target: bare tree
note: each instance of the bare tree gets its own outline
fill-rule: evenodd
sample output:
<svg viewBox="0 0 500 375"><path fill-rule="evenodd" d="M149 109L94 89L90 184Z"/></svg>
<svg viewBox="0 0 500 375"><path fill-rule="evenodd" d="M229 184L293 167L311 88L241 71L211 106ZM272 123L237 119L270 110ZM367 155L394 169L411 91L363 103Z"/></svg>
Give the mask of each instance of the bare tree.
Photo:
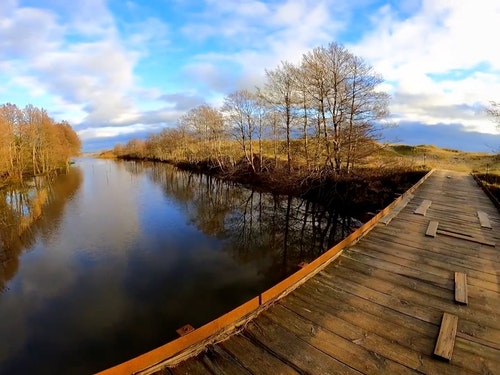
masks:
<svg viewBox="0 0 500 375"><path fill-rule="evenodd" d="M368 143L373 143L375 123L388 115L388 94L376 90L383 79L373 71L372 67L367 64L359 57L355 56L344 47L334 42L325 47L320 47L304 55L301 69L304 81L303 87L317 111L318 126L317 131L321 132L325 148L326 158L326 166L333 169L335 173L339 174L343 171L348 172L354 163L356 157L360 156L359 150Z"/></svg>
<svg viewBox="0 0 500 375"><path fill-rule="evenodd" d="M346 83L346 92L348 104L347 115L346 134L344 138L345 170L348 174L355 162L365 157L373 151L373 141L377 139L376 129L374 125L377 121L388 116L388 109L389 97L387 93L377 90L378 86L383 82L383 78L375 72L372 67L365 63L360 57L352 56L349 63L349 68Z"/></svg>
<svg viewBox="0 0 500 375"><path fill-rule="evenodd" d="M225 101L222 110L225 114L229 125L233 130L232 134L240 144L245 158L254 172L255 168L253 149L253 139L255 138L257 127L256 121L258 108L258 98L256 94L246 90L241 90L231 94L225 98Z"/></svg>
<svg viewBox="0 0 500 375"><path fill-rule="evenodd" d="M194 108L181 118L179 128L188 133L198 142L209 142L196 151L190 150L183 153L189 161L204 159L211 160L215 154L218 159L224 159L220 145L223 134L231 134L241 146L243 157L254 172L261 170L266 142L266 137L272 141L275 168L277 168L280 152L286 154L286 170L290 171L303 160L299 159L303 154L307 170L337 175L349 172L364 158L376 149L377 126L388 114L389 95L379 90L383 79L361 58L354 55L340 44L331 43L325 47L318 47L303 55L300 65L283 62L273 70L266 70L266 82L256 93L245 90L241 90L228 95L220 111L207 105ZM152 137L146 142L153 155L162 148L155 146L161 137ZM239 158L239 150L231 153ZM226 153L231 151L228 144ZM293 139L302 136L300 140ZM258 155L253 153L257 149Z"/></svg>
<svg viewBox="0 0 500 375"><path fill-rule="evenodd" d="M296 68L291 64L287 62L283 62L275 70L266 71L266 76L267 80L265 84L264 89L259 92L267 103L274 107L275 111L281 115L284 123L286 138L287 168L290 172L292 163L291 148L291 138L292 128L296 115L296 107L299 102L296 80Z"/></svg>
<svg viewBox="0 0 500 375"><path fill-rule="evenodd" d="M46 173L52 170L67 166L70 157L78 154L81 146L78 136L67 122L57 124L50 118L45 110L28 104L24 109L20 109L15 105L9 103L0 106L0 178L22 179L24 174L36 175Z"/></svg>
<svg viewBox="0 0 500 375"><path fill-rule="evenodd" d="M216 160L218 164L222 167L221 162L222 157L221 148L221 143L225 133L224 124L224 120L221 112L217 109L211 106L204 104L189 110L185 115L181 117L180 122L182 128L187 129L200 141L202 145L199 151L209 160Z"/></svg>

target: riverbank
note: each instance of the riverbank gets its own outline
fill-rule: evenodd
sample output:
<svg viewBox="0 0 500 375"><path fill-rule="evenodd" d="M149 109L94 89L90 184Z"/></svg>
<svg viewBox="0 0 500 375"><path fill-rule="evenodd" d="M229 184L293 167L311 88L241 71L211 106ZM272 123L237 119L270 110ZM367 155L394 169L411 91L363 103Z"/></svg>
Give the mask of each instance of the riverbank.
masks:
<svg viewBox="0 0 500 375"><path fill-rule="evenodd" d="M280 169L271 167L271 160L263 160L264 167L259 172L243 162L235 164L233 168L225 169L207 160L194 162L185 161L159 160L148 158L138 158L122 156L117 159L139 161L168 163L182 170L200 174L206 174L228 182L239 184L259 192L270 193L278 195L289 195L306 199L322 205L328 210L337 212L342 215L347 214L362 221L366 221L382 208L386 206L420 179L429 169L425 167L393 166L382 168L365 167L348 174L344 174L336 176L323 170L308 170L298 167L292 168L289 172L283 165ZM107 153L104 157L109 158L111 154Z"/></svg>
<svg viewBox="0 0 500 375"><path fill-rule="evenodd" d="M269 145L263 143L263 156L256 155L252 161L240 155L238 159L234 143L226 143L221 156L212 158L199 157L195 152L189 158L182 153L172 153L172 157L168 158L166 153L154 152L144 149L140 152L130 145L103 152L96 156L100 158L119 158L129 160L140 160L169 163L183 170L211 175L223 180L241 184L259 191L303 197L337 209L361 212L375 212L386 205L399 194L420 178L425 172L433 168L475 173L500 174L500 155L484 153L471 153L458 150L438 148L432 145L409 146L405 145L376 145L370 153L359 160L355 168L351 168L349 173L338 173L333 169L325 168L325 165L311 164L299 152L289 165L285 157L272 157L273 153ZM295 149L301 145L293 143Z"/></svg>

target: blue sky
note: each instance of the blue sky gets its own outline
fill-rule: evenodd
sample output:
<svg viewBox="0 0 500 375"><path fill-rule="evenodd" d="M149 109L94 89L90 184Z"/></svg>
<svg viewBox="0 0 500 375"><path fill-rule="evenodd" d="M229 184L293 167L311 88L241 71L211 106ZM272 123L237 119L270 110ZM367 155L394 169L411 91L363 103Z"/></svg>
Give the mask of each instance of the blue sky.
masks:
<svg viewBox="0 0 500 375"><path fill-rule="evenodd" d="M81 137L86 150L109 148L116 142L158 131L163 127L175 125L177 120L186 110L203 103L219 106L228 94L242 88L251 89L262 84L265 69L273 69L283 60L298 62L304 52L333 41L341 43L374 67L386 80L382 87L392 96L390 121L400 126L385 133L388 139L411 144L429 143L473 151L500 149L500 133L481 109L492 100L500 101L500 50L494 43L500 32L500 1L492 0L389 0L277 0L273 1L175 0L122 1L117 0L0 0L0 103L10 102L22 107L27 104L45 108L54 119L70 121Z"/></svg>

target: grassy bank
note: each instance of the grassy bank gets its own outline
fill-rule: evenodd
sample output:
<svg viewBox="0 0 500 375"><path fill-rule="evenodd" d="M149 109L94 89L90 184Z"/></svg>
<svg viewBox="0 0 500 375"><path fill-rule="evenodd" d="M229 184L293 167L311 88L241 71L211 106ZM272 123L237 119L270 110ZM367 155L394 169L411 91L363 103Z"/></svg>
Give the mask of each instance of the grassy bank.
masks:
<svg viewBox="0 0 500 375"><path fill-rule="evenodd" d="M387 145L382 149L380 153L373 158L372 163L390 163L398 160L411 166L422 166L431 169L433 168L471 173L485 173L500 174L500 154L480 153L473 153L450 149L441 148L431 145L420 145L416 146L400 145Z"/></svg>
<svg viewBox="0 0 500 375"><path fill-rule="evenodd" d="M393 200L396 195L402 193L421 177L425 172L433 168L473 173L483 176L500 175L500 155L484 153L470 153L457 150L440 148L430 145L409 146L405 145L378 145L348 173L336 174L331 169L308 165L297 151L290 169L285 159L272 157L271 145L264 144L264 156L256 162L257 168L250 166L247 160L237 157L237 144L228 143L223 144L224 157L217 160L197 157L195 145L191 145L190 157L152 158L131 154L117 155L115 151L105 151L98 157L169 162L184 170L213 175L224 180L243 184L257 190L280 194L289 194L315 200L326 206L341 211L356 213L358 217L367 212L375 212ZM491 182L487 182L487 186L498 196L500 188Z"/></svg>

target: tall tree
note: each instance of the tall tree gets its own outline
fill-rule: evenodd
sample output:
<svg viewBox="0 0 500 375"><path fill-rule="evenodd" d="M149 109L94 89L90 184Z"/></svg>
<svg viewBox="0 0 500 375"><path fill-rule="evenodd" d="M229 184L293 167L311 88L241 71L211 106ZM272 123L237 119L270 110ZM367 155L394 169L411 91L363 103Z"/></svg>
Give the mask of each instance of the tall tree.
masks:
<svg viewBox="0 0 500 375"><path fill-rule="evenodd" d="M281 65L273 70L266 70L266 82L263 90L260 91L262 97L274 108L277 113L281 114L285 128L286 140L287 164L288 171L290 171L292 158L291 149L292 126L296 118L296 107L299 102L296 78L296 67L287 62L282 62Z"/></svg>
<svg viewBox="0 0 500 375"><path fill-rule="evenodd" d="M0 106L0 156L2 160L0 164L0 178L11 178L22 179L24 174L35 175L66 166L70 157L78 154L81 147L80 141L77 135L68 123L57 124L48 116L47 112L32 105L27 105L24 109L20 109L15 105L8 103Z"/></svg>
<svg viewBox="0 0 500 375"><path fill-rule="evenodd" d="M376 129L374 125L377 121L388 116L388 109L389 97L387 93L378 90L379 85L383 82L383 78L378 74L361 58L353 55L349 61L349 66L346 84L346 92L348 105L347 112L346 136L343 141L345 146L344 148L345 168L346 172L350 171L356 161L368 155L373 149L373 141L377 139Z"/></svg>
<svg viewBox="0 0 500 375"><path fill-rule="evenodd" d="M258 116L258 98L256 94L246 90L240 90L228 95L225 99L222 110L225 114L229 125L232 129L232 133L234 137L240 144L245 158L254 172L255 170L254 156L253 147L253 141L256 135L257 127L256 119Z"/></svg>
<svg viewBox="0 0 500 375"><path fill-rule="evenodd" d="M214 107L204 104L189 110L180 120L181 127L189 131L202 143L201 150L204 156L211 160L217 160L220 167L222 158L221 151L221 143L224 137L224 120L220 111Z"/></svg>
<svg viewBox="0 0 500 375"><path fill-rule="evenodd" d="M304 88L315 105L322 135L326 154L326 166L332 168L336 174L349 170L353 163L358 151L368 143L372 143L376 122L388 115L388 95L378 90L378 86L382 82L382 78L374 72L372 67L367 64L359 57L352 54L343 46L332 42L326 47L320 47L304 55L301 70L307 81Z"/></svg>

